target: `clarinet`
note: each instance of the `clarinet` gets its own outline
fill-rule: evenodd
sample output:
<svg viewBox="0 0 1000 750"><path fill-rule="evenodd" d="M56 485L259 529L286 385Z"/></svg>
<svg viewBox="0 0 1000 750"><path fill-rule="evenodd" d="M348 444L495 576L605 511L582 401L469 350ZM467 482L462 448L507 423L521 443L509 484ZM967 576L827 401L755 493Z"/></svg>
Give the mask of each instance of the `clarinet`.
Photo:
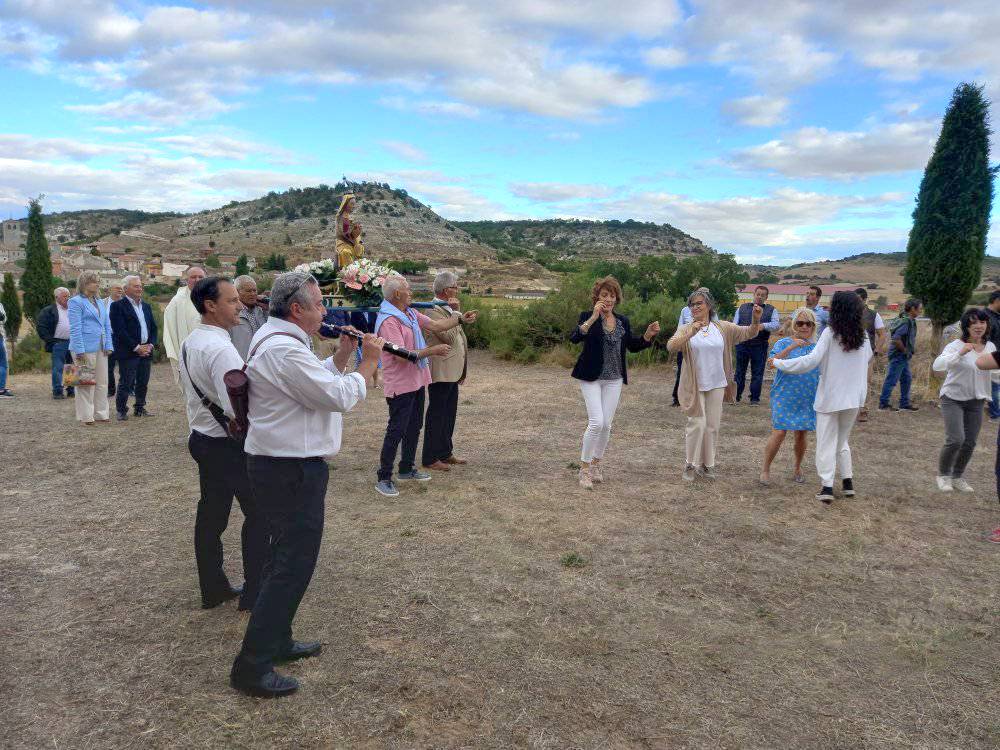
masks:
<svg viewBox="0 0 1000 750"><path fill-rule="evenodd" d="M414 363L418 362L420 358L416 353L399 346L391 342L386 341L383 346L384 351ZM321 327L329 332L350 337L360 342L362 338L362 336L344 328L343 326L321 323Z"/></svg>

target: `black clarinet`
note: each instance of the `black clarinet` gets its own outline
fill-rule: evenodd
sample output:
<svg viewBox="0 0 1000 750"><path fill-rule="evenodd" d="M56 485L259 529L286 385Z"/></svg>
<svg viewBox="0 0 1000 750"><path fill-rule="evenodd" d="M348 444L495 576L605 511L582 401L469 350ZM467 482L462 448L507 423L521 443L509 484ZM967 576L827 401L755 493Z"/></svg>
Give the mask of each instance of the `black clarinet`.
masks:
<svg viewBox="0 0 1000 750"><path fill-rule="evenodd" d="M391 342L386 341L383 346L384 351L414 363L418 362L420 358L416 353L399 346ZM341 326L330 324L323 322L320 326L329 332L350 337L360 342L362 340L362 336Z"/></svg>

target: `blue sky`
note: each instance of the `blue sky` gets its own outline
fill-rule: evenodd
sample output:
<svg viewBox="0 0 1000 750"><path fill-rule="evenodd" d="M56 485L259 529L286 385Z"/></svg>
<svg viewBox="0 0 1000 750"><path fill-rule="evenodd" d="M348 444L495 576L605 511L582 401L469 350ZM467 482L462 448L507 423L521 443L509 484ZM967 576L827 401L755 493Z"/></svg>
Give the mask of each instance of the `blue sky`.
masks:
<svg viewBox="0 0 1000 750"><path fill-rule="evenodd" d="M979 82L1000 102L1000 11L993 2L849 1L829 3L718 0L690 1L527 0L406 3L389 0L362 3L254 0L187 3L27 0L0 0L0 57L5 105L0 106L0 214L21 216L28 197L44 192L47 211L118 206L151 210L200 210L294 186L368 178L405 188L447 218L617 218L667 222L744 261L778 263L904 249L914 197L953 87L961 81ZM989 251L1000 253L995 229Z"/></svg>

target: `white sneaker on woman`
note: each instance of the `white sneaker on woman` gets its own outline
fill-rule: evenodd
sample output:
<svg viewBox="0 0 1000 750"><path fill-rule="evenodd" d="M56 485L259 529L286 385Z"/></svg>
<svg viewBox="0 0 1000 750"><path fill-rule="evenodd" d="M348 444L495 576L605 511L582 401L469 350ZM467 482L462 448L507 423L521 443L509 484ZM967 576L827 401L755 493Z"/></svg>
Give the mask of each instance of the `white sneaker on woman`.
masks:
<svg viewBox="0 0 1000 750"><path fill-rule="evenodd" d="M937 476L937 486L940 491L945 492L949 492L953 491L953 481L951 477L947 476Z"/></svg>
<svg viewBox="0 0 1000 750"><path fill-rule="evenodd" d="M594 483L600 483L604 481L604 479L601 467L597 464L590 464L590 474L591 478Z"/></svg>
<svg viewBox="0 0 1000 750"><path fill-rule="evenodd" d="M579 483L581 488L588 489L593 489L593 483L589 468L585 467L581 467L579 474Z"/></svg>
<svg viewBox="0 0 1000 750"><path fill-rule="evenodd" d="M964 492L971 493L975 491L967 482L963 477L951 478L951 483L954 490Z"/></svg>
<svg viewBox="0 0 1000 750"><path fill-rule="evenodd" d="M686 465L682 475L682 479L688 482L692 482L695 480L696 470L694 466L690 464Z"/></svg>

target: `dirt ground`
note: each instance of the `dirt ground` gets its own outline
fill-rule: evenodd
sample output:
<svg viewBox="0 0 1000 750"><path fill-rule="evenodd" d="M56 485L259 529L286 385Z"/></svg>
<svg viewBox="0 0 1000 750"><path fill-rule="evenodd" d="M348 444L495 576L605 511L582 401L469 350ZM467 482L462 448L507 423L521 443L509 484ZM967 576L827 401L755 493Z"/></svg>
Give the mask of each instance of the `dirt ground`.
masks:
<svg viewBox="0 0 1000 750"><path fill-rule="evenodd" d="M191 543L197 484L180 396L164 366L155 368L148 406L156 418L87 428L73 422L73 401L51 401L45 376L15 378L16 401L0 402L0 746L7 748L607 748L995 748L1000 746L999 547L985 543L984 533L1000 524L992 472L996 425L985 424L968 476L976 495L939 494L931 489L943 430L937 409L875 415L853 437L859 498L820 506L809 446L806 486L791 483L790 452L780 454L768 489L754 483L769 419L767 407L725 407L718 481L681 484L684 416L669 406L672 368L636 370L624 394L606 462L608 482L592 493L577 488L574 469L586 416L578 390L565 369L508 365L476 352L461 397L456 446L470 464L388 500L372 490L387 406L376 392L346 422L343 452L333 460L321 561L294 625L297 637L324 641L323 655L285 668L304 684L299 694L276 702L247 698L228 687L228 672L247 621L232 603L211 611L200 610ZM236 510L226 537L229 577L239 583L239 516ZM586 562L578 569L560 564L573 551Z"/></svg>

